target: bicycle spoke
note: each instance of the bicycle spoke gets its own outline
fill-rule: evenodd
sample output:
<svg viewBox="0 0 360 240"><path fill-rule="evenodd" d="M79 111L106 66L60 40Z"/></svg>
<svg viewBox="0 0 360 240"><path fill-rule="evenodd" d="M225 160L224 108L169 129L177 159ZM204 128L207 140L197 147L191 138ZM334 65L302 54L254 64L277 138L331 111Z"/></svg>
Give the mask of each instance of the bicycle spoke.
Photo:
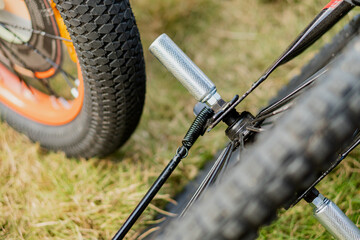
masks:
<svg viewBox="0 0 360 240"><path fill-rule="evenodd" d="M71 74L67 72L60 66L54 62L44 54L32 45L28 43L23 43L30 48L37 54L43 58L51 65L69 78L72 78L70 79L75 80L75 77L71 75ZM69 83L70 88L71 87L73 87L76 86L71 83Z"/></svg>
<svg viewBox="0 0 360 240"><path fill-rule="evenodd" d="M220 155L205 178L197 189L195 193L190 200L180 215L180 217L184 216L185 215L187 211L199 197L204 190L212 184L214 183L218 176L224 168L224 167L228 165L228 162L231 156L234 149L235 144L232 142L230 142Z"/></svg>
<svg viewBox="0 0 360 240"><path fill-rule="evenodd" d="M14 54L9 47L8 49L7 46L3 44L0 44L0 49L4 56L5 57L9 60L11 69L12 68L13 70L15 65L13 62L6 52L6 51L2 48L6 46L6 47L14 56ZM29 84L18 72L14 70L15 71L10 71L12 72L18 77L20 81L24 83L29 90L33 93L33 91ZM0 38L0 43L3 43L1 39ZM21 59L18 60L21 62ZM4 65L6 65L5 63Z"/></svg>
<svg viewBox="0 0 360 240"><path fill-rule="evenodd" d="M76 81L76 78L66 71L60 66L54 62L50 59L38 49L32 45L28 43L23 41L18 35L9 29L1 22L0 23L1 27L2 26L8 31L12 34L23 43L23 44L31 49L37 54L47 61L51 66L60 71L68 86L70 87L72 96L76 98L78 95L77 85L73 82ZM44 81L40 81L45 87L47 89L51 88L49 84ZM50 93L55 93L55 91L51 90ZM24 66L26 67L25 63ZM13 55L15 55L14 52ZM54 95L57 96L57 94ZM71 79L72 81L69 80Z"/></svg>
<svg viewBox="0 0 360 240"><path fill-rule="evenodd" d="M323 69L325 68L321 69L308 79L300 86L290 93L281 99L272 104L261 111L260 112L256 117L256 119L260 118L266 115L271 116L273 116L270 114L286 104L287 103L297 97L302 90L311 85L321 76L327 72L328 70L329 69Z"/></svg>
<svg viewBox="0 0 360 240"><path fill-rule="evenodd" d="M54 40L60 40L68 42L72 42L72 40L64 38L63 37L50 34L44 31L36 30L37 29L28 28L21 26L8 23L0 21L0 25L5 26L3 25L8 26L14 28L16 28L22 30L28 31L32 33L37 34L44 37L47 37Z"/></svg>
<svg viewBox="0 0 360 240"><path fill-rule="evenodd" d="M269 113L256 118L252 121L253 124L260 121L264 120L268 118L279 114L285 111L286 111L292 107L293 103L290 103L286 105L281 108L278 109L274 111Z"/></svg>
<svg viewBox="0 0 360 240"><path fill-rule="evenodd" d="M13 72L19 77L20 81L24 82L28 89L32 92L32 89L27 81L22 77L20 75L18 71L16 71L15 66L16 66L11 60L7 54L5 50L2 51L7 59L9 59L9 60L14 71ZM36 78L34 73L32 71L32 77L38 80L45 89L51 94L55 96L58 96L51 88L47 82L41 79ZM1 44L1 47L5 47L11 54L14 57L26 68L28 69L27 65L23 62L17 54L16 54L5 44ZM0 38L0 42L1 42L4 43L3 42Z"/></svg>
<svg viewBox="0 0 360 240"><path fill-rule="evenodd" d="M51 87L48 82L48 80L36 78L41 84L42 82L42 84L50 94L51 95L52 95L58 98L59 96Z"/></svg>
<svg viewBox="0 0 360 240"><path fill-rule="evenodd" d="M257 127L251 126L246 127L247 130L258 133L266 131L265 129Z"/></svg>
<svg viewBox="0 0 360 240"><path fill-rule="evenodd" d="M36 48L33 46L29 44L24 44L26 45L33 49L34 52L38 54L42 57L55 68L60 71L60 72L65 80L65 81L70 88L71 89L70 91L73 97L78 97L78 92L76 84L73 82L77 79L76 78L66 71L60 66L47 57ZM69 80L71 79L72 81Z"/></svg>
<svg viewBox="0 0 360 240"><path fill-rule="evenodd" d="M234 142L232 153L237 147L239 152L238 157L237 159L232 159L231 156L233 155L231 155L225 160L224 165L221 171L216 179L216 183L218 183L222 179L225 174L225 170L229 167L231 161L231 167L240 162L241 153L245 148L245 141L242 135L241 135L237 146Z"/></svg>
<svg viewBox="0 0 360 240"><path fill-rule="evenodd" d="M71 89L72 90L70 90L73 97L77 98L79 94L77 89L76 87L76 83L71 82L69 79L68 75L66 74L62 71L61 72L61 73L66 82ZM74 82L77 79L73 79Z"/></svg>
<svg viewBox="0 0 360 240"><path fill-rule="evenodd" d="M10 48L5 44L4 43L2 39L0 37L0 40L2 51L5 57L11 62L13 66L11 66L12 68L16 65L11 61L11 57L10 59L9 56L3 48L7 48L5 49L10 52L10 54L26 68L28 69L27 65L23 62L19 56L13 52L11 48ZM33 71L32 73L34 74Z"/></svg>
<svg viewBox="0 0 360 240"><path fill-rule="evenodd" d="M17 76L21 83L22 82L23 82L27 88L28 88L31 93L33 93L33 89L31 88L29 84L19 73L15 71L10 71ZM6 65L8 65L2 61L0 61L1 64ZM10 60L10 64L12 65L13 64Z"/></svg>
<svg viewBox="0 0 360 240"><path fill-rule="evenodd" d="M50 59L38 49L32 45L28 43L23 41L18 35L9 29L4 25L1 22L0 25L2 26L8 31L15 37L19 40L26 46L30 48L37 54L43 58L51 65L58 70L62 71L63 73L72 79L75 80L75 77L74 77L63 69L57 64Z"/></svg>
<svg viewBox="0 0 360 240"><path fill-rule="evenodd" d="M262 121L279 114L284 112L288 110L292 107L293 103L291 101L299 95L302 90L312 85L317 79L328 71L328 69L324 67L318 71L306 80L303 83L303 84L298 87L287 95L259 112L259 113L251 123L255 125L247 127L247 130L258 133L262 132L267 130L263 128L259 128L256 124L261 122Z"/></svg>
<svg viewBox="0 0 360 240"><path fill-rule="evenodd" d="M9 48L4 44L0 44L1 48L4 55L8 59L9 59L11 66L14 69L15 64L12 62L8 55L2 48L3 46L9 50L12 55L13 56L22 64L23 64L25 68L27 68L25 63L23 63L21 59ZM46 88L49 93L57 97L59 96L51 89L51 88L48 83L42 79L35 78L35 76L32 76L36 79ZM26 81L16 70L12 72L17 75L17 76L26 86L31 92L33 92L32 89L27 81ZM1 40L0 40L1 42L3 41Z"/></svg>

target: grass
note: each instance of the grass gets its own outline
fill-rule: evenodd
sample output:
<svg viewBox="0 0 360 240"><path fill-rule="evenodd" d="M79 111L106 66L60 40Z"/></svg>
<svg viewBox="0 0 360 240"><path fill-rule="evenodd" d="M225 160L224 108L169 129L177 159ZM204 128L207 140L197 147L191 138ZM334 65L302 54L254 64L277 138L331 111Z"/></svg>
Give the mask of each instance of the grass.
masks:
<svg viewBox="0 0 360 240"><path fill-rule="evenodd" d="M161 1L133 0L132 3L140 30L145 51L148 78L146 104L141 122L135 133L125 146L109 157L101 159L67 159L62 153L48 152L13 130L4 123L0 123L0 239L110 239L126 218L173 155L193 119L192 108L195 102L173 77L148 53L147 48L158 35L166 31L216 84L222 97L229 100L236 94L242 94L327 2L327 0L245 1L188 0L184 1L176 0ZM199 168L222 148L226 142L223 125L199 140L192 150L189 157L181 163L171 178L128 235L128 239L135 239L146 225L152 223L159 209L171 200L187 181L195 177ZM360 179L359 148L347 160L320 184L319 188L323 194L334 200L359 226L360 222ZM287 211L282 211L278 220L260 232L260 239L330 239L329 235L311 216L311 208L303 203ZM313 56L315 50L330 38L341 26L337 27L300 58L282 67L262 86L240 106L238 110L247 110L255 113L290 78L299 72L299 67ZM351 13L342 23L346 22L355 13Z"/></svg>

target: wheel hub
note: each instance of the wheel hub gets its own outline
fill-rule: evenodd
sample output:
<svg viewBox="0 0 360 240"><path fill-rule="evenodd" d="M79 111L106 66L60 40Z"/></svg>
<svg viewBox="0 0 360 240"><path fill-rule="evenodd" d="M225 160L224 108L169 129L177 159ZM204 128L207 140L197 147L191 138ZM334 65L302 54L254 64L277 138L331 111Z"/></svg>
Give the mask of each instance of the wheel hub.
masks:
<svg viewBox="0 0 360 240"><path fill-rule="evenodd" d="M235 142L239 142L239 140L244 139L249 135L251 131L247 130L248 126L253 126L252 121L254 120L254 116L250 113L245 111L240 114L240 116L237 121L227 128L225 132L229 139Z"/></svg>

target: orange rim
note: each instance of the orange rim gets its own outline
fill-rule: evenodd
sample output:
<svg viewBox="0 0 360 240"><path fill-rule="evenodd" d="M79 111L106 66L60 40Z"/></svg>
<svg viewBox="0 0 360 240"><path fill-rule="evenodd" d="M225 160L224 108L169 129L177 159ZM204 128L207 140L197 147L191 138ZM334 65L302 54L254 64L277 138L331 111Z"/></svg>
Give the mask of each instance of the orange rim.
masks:
<svg viewBox="0 0 360 240"><path fill-rule="evenodd" d="M63 125L68 123L75 119L80 112L83 104L84 96L84 85L79 62L76 60L79 84L78 87L78 96L72 100L67 100L48 95L31 86L27 86L24 82L19 79L19 77L2 64L0 64L0 101L6 106L23 116L40 123L48 125ZM55 69L49 69L48 71L42 72L36 72L35 76L40 78L45 77L49 77L55 73ZM56 19L56 23L63 20ZM59 14L55 17L61 18ZM75 52L72 45L72 52ZM68 51L70 52L69 46Z"/></svg>
<svg viewBox="0 0 360 240"><path fill-rule="evenodd" d="M84 96L84 91L83 80L79 64L77 64L78 78L80 82L78 88L79 95L76 99L68 101L63 99L48 95L30 86L31 87L26 86L18 77L3 65L0 64L0 101L7 106L18 113L30 119L43 124L52 125L62 125L70 122L75 119L78 114L79 114L82 107Z"/></svg>

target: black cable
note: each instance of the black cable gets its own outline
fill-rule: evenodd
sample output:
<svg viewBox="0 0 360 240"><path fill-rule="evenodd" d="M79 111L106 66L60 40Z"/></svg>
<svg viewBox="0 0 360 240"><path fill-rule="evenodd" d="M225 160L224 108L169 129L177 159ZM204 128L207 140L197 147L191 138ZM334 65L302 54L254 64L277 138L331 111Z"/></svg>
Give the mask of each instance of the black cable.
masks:
<svg viewBox="0 0 360 240"><path fill-rule="evenodd" d="M139 217L144 211L151 201L155 196L168 178L183 158L187 157L189 150L198 138L205 133L207 123L208 119L210 119L214 113L210 108L205 107L197 116L186 134L182 142L182 146L178 148L175 155L142 199L119 230L111 240L118 240L123 239L128 232Z"/></svg>

